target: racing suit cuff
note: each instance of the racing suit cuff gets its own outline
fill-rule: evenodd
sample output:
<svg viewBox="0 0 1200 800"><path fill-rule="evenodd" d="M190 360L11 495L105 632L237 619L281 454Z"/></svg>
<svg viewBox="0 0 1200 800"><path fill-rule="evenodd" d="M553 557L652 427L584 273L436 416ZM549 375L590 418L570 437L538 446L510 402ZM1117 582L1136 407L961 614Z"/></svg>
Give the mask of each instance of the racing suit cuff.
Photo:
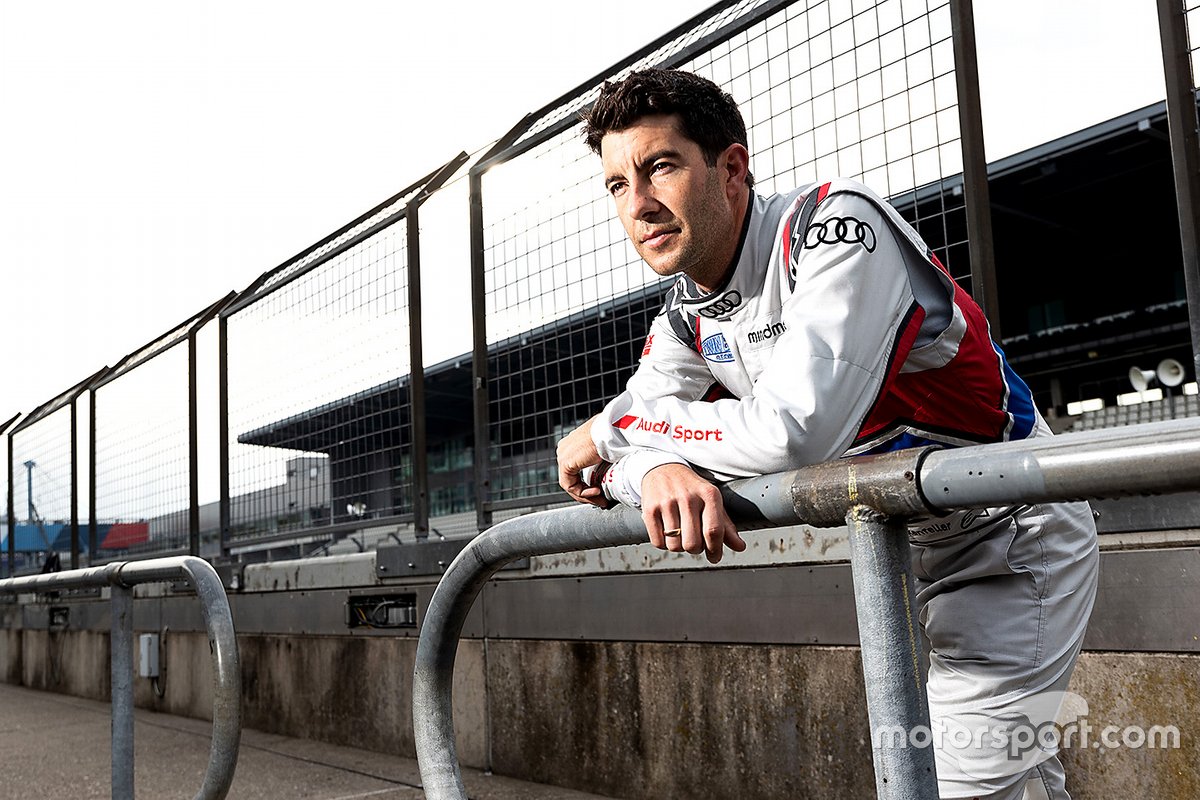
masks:
<svg viewBox="0 0 1200 800"><path fill-rule="evenodd" d="M614 425L614 421L627 412L632 403L628 393L623 393L608 403L605 407L594 419L589 432L601 459L614 464L630 451L629 445L621 430Z"/></svg>
<svg viewBox="0 0 1200 800"><path fill-rule="evenodd" d="M601 484L605 494L609 499L634 508L641 508L642 497L641 492L642 481L648 472L663 465L675 463L688 465L686 460L674 454L648 449L639 449L622 458L609 469Z"/></svg>

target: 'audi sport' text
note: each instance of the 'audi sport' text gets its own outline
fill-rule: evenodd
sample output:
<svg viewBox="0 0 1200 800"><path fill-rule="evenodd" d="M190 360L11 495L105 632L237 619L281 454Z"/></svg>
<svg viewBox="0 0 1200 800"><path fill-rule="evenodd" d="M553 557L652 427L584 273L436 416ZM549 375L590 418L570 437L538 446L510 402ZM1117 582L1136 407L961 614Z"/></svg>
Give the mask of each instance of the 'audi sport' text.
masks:
<svg viewBox="0 0 1200 800"><path fill-rule="evenodd" d="M718 429L694 429L681 424L671 425L667 420L655 421L645 419L632 415L626 415L613 423L614 427L624 430L638 430L667 435L674 439L686 442L691 441L723 441L723 432Z"/></svg>

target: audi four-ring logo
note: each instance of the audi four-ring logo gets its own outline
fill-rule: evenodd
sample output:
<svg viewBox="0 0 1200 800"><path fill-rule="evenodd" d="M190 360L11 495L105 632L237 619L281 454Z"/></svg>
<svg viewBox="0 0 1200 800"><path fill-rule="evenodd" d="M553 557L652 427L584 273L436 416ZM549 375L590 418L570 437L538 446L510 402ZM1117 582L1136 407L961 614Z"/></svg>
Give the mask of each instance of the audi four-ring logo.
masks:
<svg viewBox="0 0 1200 800"><path fill-rule="evenodd" d="M699 314L708 318L713 319L729 313L742 304L742 297L739 292L735 290L731 290L717 300L698 310Z"/></svg>
<svg viewBox="0 0 1200 800"><path fill-rule="evenodd" d="M862 244L868 252L873 252L877 244L875 233L869 224L852 217L832 217L811 223L805 233L804 247L810 249L822 244L846 243L851 244Z"/></svg>

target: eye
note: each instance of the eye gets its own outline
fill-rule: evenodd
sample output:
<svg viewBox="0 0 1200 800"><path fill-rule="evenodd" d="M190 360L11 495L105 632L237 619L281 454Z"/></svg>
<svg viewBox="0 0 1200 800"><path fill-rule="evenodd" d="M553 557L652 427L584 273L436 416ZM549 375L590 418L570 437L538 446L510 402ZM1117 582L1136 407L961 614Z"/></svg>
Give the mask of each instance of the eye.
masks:
<svg viewBox="0 0 1200 800"><path fill-rule="evenodd" d="M620 196L624 191L626 184L620 181L614 181L609 184L607 188L610 194L614 197Z"/></svg>
<svg viewBox="0 0 1200 800"><path fill-rule="evenodd" d="M652 174L665 174L670 172L674 169L674 165L670 162L664 161L658 161L652 166L651 171Z"/></svg>

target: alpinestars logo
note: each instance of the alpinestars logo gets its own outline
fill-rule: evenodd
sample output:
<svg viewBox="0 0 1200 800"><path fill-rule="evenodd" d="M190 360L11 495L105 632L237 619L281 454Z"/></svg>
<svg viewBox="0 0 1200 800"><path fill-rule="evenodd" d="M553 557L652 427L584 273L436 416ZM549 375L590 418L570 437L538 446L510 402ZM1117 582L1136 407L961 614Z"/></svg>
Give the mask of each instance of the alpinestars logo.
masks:
<svg viewBox="0 0 1200 800"><path fill-rule="evenodd" d="M718 429L695 429L679 424L671 426L669 422L664 420L656 421L644 419L633 415L626 415L613 423L614 427L623 430L645 431L651 433L667 435L673 439L685 442L694 441L723 441L723 432Z"/></svg>

